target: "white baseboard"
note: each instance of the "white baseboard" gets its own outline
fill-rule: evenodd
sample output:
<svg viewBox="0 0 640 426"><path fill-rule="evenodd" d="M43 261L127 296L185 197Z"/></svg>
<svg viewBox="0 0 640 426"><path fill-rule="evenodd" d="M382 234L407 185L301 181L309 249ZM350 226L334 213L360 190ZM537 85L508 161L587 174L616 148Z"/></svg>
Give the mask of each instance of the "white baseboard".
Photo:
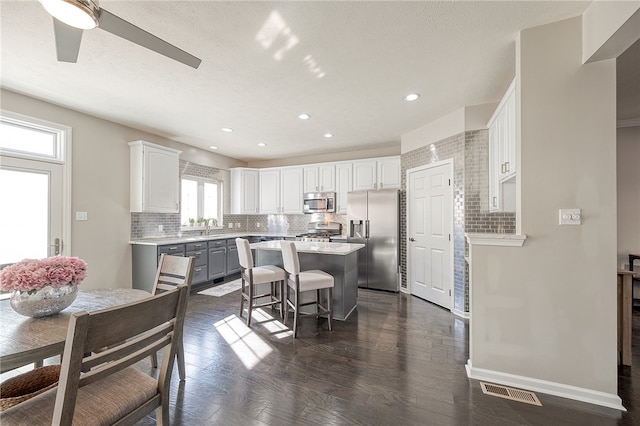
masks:
<svg viewBox="0 0 640 426"><path fill-rule="evenodd" d="M503 385L557 396L589 403L607 407L623 411L627 411L622 404L622 400L618 395L606 393L589 389L521 376L490 370L472 367L470 359L465 366L466 371L469 378L480 380Z"/></svg>
<svg viewBox="0 0 640 426"><path fill-rule="evenodd" d="M466 319L470 319L470 312L466 312L455 309L454 308L451 312L455 315L462 318Z"/></svg>

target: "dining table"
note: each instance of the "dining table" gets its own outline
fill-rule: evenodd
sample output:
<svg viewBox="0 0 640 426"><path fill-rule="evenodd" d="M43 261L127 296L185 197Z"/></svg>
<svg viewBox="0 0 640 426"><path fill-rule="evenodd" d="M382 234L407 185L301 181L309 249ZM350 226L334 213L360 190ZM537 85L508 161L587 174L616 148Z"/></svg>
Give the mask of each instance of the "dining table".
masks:
<svg viewBox="0 0 640 426"><path fill-rule="evenodd" d="M47 358L63 354L70 316L75 312L99 310L140 300L152 296L144 290L119 288L119 289L80 290L75 301L68 307L58 314L37 318L33 318L21 315L13 310L8 299L0 301L0 374L32 363L36 364Z"/></svg>

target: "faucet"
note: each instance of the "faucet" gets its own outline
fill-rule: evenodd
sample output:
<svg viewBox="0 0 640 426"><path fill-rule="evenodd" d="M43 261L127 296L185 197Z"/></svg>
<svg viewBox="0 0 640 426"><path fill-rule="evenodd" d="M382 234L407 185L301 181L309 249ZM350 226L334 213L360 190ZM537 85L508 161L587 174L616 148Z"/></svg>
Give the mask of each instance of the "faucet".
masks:
<svg viewBox="0 0 640 426"><path fill-rule="evenodd" d="M209 235L211 230L211 219L207 219L205 223L205 229L203 230L201 230L201 235Z"/></svg>

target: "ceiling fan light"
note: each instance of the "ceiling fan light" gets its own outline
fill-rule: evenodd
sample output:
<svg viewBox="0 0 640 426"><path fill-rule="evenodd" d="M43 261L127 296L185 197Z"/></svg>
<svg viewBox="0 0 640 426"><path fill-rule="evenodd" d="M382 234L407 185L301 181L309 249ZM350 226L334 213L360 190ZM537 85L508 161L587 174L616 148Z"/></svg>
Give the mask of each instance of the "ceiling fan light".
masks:
<svg viewBox="0 0 640 426"><path fill-rule="evenodd" d="M98 24L98 18L99 8L97 1L87 0L39 0L47 12L60 21L73 27L85 30L95 28Z"/></svg>

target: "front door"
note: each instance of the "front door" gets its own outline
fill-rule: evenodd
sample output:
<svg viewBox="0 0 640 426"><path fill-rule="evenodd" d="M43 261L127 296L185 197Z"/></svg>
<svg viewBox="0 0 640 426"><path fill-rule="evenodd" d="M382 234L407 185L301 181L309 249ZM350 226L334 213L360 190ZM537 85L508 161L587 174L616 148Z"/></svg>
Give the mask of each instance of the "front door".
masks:
<svg viewBox="0 0 640 426"><path fill-rule="evenodd" d="M0 210L0 234L2 238L0 245L0 264L13 263L26 258L42 258L62 254L63 247L62 238L63 219L62 208L62 165L48 162L2 156L0 160L0 188L2 188L3 206Z"/></svg>
<svg viewBox="0 0 640 426"><path fill-rule="evenodd" d="M445 162L408 170L407 175L408 188L407 197L407 233L408 275L411 294L424 299L448 309L452 306L453 277L452 256L452 225L453 221L452 188L452 162Z"/></svg>

